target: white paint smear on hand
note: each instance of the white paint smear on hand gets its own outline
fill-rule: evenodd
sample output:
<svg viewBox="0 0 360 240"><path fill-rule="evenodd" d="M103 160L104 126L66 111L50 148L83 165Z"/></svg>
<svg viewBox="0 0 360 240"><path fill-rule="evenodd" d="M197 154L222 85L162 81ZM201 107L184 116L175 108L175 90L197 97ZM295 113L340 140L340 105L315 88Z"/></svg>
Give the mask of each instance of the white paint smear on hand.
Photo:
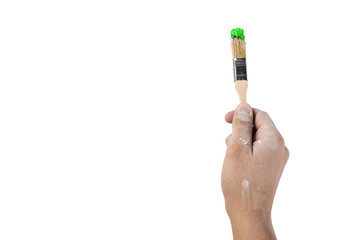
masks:
<svg viewBox="0 0 360 240"><path fill-rule="evenodd" d="M241 193L241 197L242 205L243 209L248 211L250 208L250 186L249 181L245 179L242 183Z"/></svg>

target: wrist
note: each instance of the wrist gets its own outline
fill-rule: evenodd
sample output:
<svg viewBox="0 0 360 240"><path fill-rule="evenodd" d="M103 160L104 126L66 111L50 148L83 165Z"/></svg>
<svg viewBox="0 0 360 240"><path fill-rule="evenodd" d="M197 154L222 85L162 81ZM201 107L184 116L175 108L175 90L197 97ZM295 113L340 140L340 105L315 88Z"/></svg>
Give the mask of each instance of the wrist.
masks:
<svg viewBox="0 0 360 240"><path fill-rule="evenodd" d="M245 240L249 239L254 240L275 240L276 238L271 219L271 215L265 213L261 211L260 212L256 212L246 211L248 212L240 213L232 212L230 213L228 212L232 227L233 234L234 236L234 240L239 240L237 239Z"/></svg>

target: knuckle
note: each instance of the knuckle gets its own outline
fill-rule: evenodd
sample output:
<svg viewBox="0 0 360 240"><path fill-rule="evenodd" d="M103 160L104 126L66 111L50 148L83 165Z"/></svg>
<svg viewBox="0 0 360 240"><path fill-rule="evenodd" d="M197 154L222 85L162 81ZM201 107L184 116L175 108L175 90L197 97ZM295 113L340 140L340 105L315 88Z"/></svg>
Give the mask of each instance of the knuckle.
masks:
<svg viewBox="0 0 360 240"><path fill-rule="evenodd" d="M277 136L277 141L280 146L284 146L285 142L283 137L279 134L278 138Z"/></svg>
<svg viewBox="0 0 360 240"><path fill-rule="evenodd" d="M252 128L253 126L252 122L251 121L241 120L237 120L235 124L235 126L241 127L244 128L244 127L247 128Z"/></svg>
<svg viewBox="0 0 360 240"><path fill-rule="evenodd" d="M285 144L284 146L284 141L281 135L279 134L277 135L272 138L271 145L271 149L274 151L278 152L282 152L284 148Z"/></svg>
<svg viewBox="0 0 360 240"><path fill-rule="evenodd" d="M289 159L290 153L287 147L285 147L286 157L286 161Z"/></svg>
<svg viewBox="0 0 360 240"><path fill-rule="evenodd" d="M231 134L227 136L225 140L226 145L230 145L229 144L232 134Z"/></svg>
<svg viewBox="0 0 360 240"><path fill-rule="evenodd" d="M262 114L266 117L270 117L268 113L266 111L262 111Z"/></svg>
<svg viewBox="0 0 360 240"><path fill-rule="evenodd" d="M234 119L233 120L233 126L243 128L251 128L253 127L253 123L252 119L248 116L244 116L246 117L238 117Z"/></svg>

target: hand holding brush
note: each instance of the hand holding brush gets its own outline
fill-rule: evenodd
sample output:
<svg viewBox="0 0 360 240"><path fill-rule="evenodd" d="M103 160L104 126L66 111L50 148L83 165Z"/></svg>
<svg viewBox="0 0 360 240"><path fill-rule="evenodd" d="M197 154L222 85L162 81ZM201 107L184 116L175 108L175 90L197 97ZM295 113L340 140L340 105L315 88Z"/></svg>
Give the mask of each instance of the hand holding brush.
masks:
<svg viewBox="0 0 360 240"><path fill-rule="evenodd" d="M272 120L267 113L258 109L252 108L246 102L247 79L246 72L246 54L244 37L242 29L235 29L231 32L232 38L232 45L235 85L237 91L239 96L240 102L235 111L228 112L225 117L225 121L232 124L232 133L226 139L227 148L222 171L222 188L225 200L225 206L231 222L234 240L275 240L276 236L273 227L271 217L272 206L278 184L287 161L289 157L289 151L285 146L283 138L275 126Z"/></svg>

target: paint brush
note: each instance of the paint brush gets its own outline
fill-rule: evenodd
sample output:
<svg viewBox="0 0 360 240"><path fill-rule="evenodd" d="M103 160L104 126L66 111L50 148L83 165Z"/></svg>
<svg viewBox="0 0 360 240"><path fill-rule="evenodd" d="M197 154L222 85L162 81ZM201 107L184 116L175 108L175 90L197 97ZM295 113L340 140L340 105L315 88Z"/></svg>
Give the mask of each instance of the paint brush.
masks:
<svg viewBox="0 0 360 240"><path fill-rule="evenodd" d="M246 46L245 41L244 30L240 28L236 28L231 30L231 42L233 61L234 77L235 87L238 93L239 99L240 99L240 103L246 103L246 96L248 84L247 78L246 67Z"/></svg>

